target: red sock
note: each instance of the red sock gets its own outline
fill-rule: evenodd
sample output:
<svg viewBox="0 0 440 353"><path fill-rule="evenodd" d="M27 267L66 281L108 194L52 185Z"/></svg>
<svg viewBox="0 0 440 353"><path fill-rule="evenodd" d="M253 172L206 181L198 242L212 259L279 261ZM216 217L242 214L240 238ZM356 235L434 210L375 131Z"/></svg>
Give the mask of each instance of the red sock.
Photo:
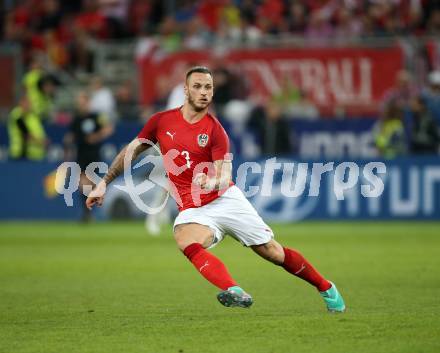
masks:
<svg viewBox="0 0 440 353"><path fill-rule="evenodd" d="M316 287L320 291L326 291L331 287L331 283L326 280L300 253L292 249L284 248L285 258L283 265L284 269L290 273L306 281Z"/></svg>
<svg viewBox="0 0 440 353"><path fill-rule="evenodd" d="M183 253L193 264L202 275L210 282L221 289L225 290L230 287L237 285L228 272L228 271L224 264L216 257L212 254L207 251L198 243L192 243L184 249Z"/></svg>

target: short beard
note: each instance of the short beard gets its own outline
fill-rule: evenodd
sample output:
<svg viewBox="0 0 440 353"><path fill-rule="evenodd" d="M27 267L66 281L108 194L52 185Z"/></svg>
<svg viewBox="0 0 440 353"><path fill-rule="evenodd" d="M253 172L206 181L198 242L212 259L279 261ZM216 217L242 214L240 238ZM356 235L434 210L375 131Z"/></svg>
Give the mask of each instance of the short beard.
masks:
<svg viewBox="0 0 440 353"><path fill-rule="evenodd" d="M190 105L194 110L194 111L199 112L200 112L206 109L209 105L205 107L198 107L195 102L191 96L192 95L188 95L188 102Z"/></svg>

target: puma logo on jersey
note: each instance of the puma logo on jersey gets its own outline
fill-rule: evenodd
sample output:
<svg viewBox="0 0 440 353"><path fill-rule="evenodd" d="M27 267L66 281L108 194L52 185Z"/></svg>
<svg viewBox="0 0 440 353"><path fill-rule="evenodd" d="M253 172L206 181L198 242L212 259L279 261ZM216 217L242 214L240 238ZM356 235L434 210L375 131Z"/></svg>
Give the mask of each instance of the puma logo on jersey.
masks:
<svg viewBox="0 0 440 353"><path fill-rule="evenodd" d="M167 130L166 134L171 137L172 141L174 139L174 135L177 133L173 132L175 133L171 133L168 131Z"/></svg>

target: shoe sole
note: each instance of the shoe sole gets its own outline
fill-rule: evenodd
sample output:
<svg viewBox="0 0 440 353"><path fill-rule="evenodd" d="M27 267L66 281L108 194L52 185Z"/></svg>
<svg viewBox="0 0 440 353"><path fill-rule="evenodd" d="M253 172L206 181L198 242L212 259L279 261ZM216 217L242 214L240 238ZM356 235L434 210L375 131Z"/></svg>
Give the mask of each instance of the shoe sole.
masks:
<svg viewBox="0 0 440 353"><path fill-rule="evenodd" d="M253 301L251 297L243 297L234 292L225 290L219 293L217 296L218 301L224 306L229 307L236 307L249 308L253 303Z"/></svg>
<svg viewBox="0 0 440 353"><path fill-rule="evenodd" d="M345 312L346 310L345 308L341 310L329 309L328 308L328 312L334 314L332 313L337 314L341 314Z"/></svg>

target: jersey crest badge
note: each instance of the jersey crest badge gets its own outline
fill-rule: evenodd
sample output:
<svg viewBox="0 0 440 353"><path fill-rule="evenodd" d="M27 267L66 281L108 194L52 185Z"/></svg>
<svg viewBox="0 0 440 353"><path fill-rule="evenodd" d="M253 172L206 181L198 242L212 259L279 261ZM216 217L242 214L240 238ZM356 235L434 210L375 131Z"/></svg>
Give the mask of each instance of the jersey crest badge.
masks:
<svg viewBox="0 0 440 353"><path fill-rule="evenodd" d="M199 134L197 138L198 141L198 145L201 147L206 147L206 144L207 146L209 140L209 136L206 134Z"/></svg>

